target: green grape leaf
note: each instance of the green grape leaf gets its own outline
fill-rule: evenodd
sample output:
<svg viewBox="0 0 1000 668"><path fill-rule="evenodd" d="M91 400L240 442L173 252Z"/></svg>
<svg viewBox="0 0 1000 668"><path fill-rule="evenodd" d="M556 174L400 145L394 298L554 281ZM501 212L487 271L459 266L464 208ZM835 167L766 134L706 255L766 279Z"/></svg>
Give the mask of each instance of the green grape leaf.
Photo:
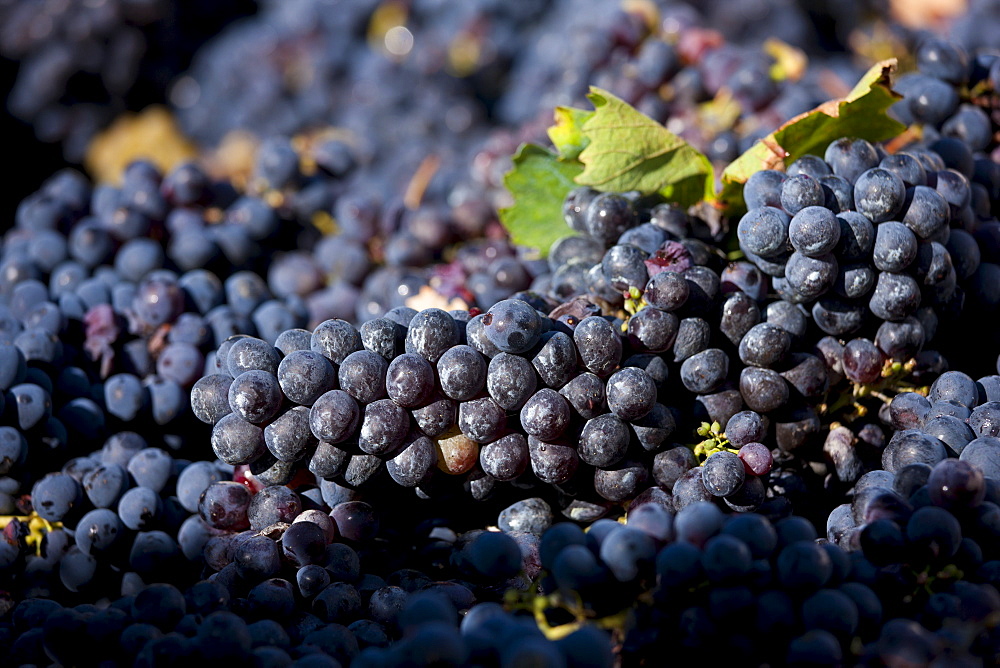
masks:
<svg viewBox="0 0 1000 668"><path fill-rule="evenodd" d="M742 188L747 179L755 172L766 169L784 170L785 166L806 154L823 155L828 145L840 137L855 137L874 142L887 140L901 134L907 127L886 114L887 109L903 97L890 88L896 68L896 59L890 59L874 64L845 98L830 101L785 123L773 133L758 141L723 171L720 199L732 212L742 209Z"/></svg>
<svg viewBox="0 0 1000 668"><path fill-rule="evenodd" d="M597 87L591 87L589 98L596 108L593 114L582 123L582 133L589 141L578 156L585 169L576 178L577 183L605 191L640 191L645 194L657 193L683 206L689 206L703 199L714 199L714 172L708 158L654 120L643 114L619 98Z"/></svg>
<svg viewBox="0 0 1000 668"><path fill-rule="evenodd" d="M548 137L557 151L561 160L577 160L580 154L589 142L589 137L583 134L582 126L595 112L569 107L559 106L554 109L554 116L555 124L547 130Z"/></svg>
<svg viewBox="0 0 1000 668"><path fill-rule="evenodd" d="M513 157L513 168L504 175L504 184L513 197L513 204L499 211L500 219L515 244L537 248L544 258L554 242L575 232L563 220L562 205L567 194L577 186L573 179L582 171L582 166L574 161L560 161L555 153L534 144L522 144Z"/></svg>

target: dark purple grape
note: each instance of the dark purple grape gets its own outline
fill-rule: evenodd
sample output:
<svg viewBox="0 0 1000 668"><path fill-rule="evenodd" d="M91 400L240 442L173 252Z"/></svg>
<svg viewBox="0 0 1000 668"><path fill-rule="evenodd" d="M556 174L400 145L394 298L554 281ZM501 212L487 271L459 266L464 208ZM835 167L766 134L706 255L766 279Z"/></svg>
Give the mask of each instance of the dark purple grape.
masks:
<svg viewBox="0 0 1000 668"><path fill-rule="evenodd" d="M485 443L493 441L500 437L506 429L507 415L503 408L491 398L485 397L460 403L458 407L458 413L457 424L462 433L472 440L478 443Z"/></svg>
<svg viewBox="0 0 1000 668"><path fill-rule="evenodd" d="M634 367L626 367L616 372L608 379L606 390L608 406L613 413L623 420L632 421L640 419L649 413L656 402L657 394L656 387L651 377L642 369Z"/></svg>
<svg viewBox="0 0 1000 668"><path fill-rule="evenodd" d="M543 334L541 338L542 346L536 355L532 358L531 363L544 383L548 386L558 390L566 384L578 371L578 358L577 351L572 338L565 333L557 331ZM489 384L492 373L487 376L487 384Z"/></svg>
<svg viewBox="0 0 1000 668"><path fill-rule="evenodd" d="M260 424L268 421L276 415L280 409L283 397L277 378L271 373L260 370L251 370L243 373L234 379L229 389L229 403L235 414L248 422Z"/></svg>
<svg viewBox="0 0 1000 668"><path fill-rule="evenodd" d="M542 335L542 324L541 317L536 310L525 302L519 300L509 299L494 304L485 315L482 321L487 338L501 351L511 353L523 353L532 348Z"/></svg>
<svg viewBox="0 0 1000 668"><path fill-rule="evenodd" d="M360 410L355 399L341 390L331 390L318 397L310 409L309 417L311 430L317 439L333 444L343 442L353 435L357 429L360 418Z"/></svg>
<svg viewBox="0 0 1000 668"><path fill-rule="evenodd" d="M250 524L247 516L247 512L251 502L251 495L248 489L240 483L227 481L213 482L205 491L199 502L198 511L202 519L210 526L217 529L240 531L249 528Z"/></svg>
<svg viewBox="0 0 1000 668"><path fill-rule="evenodd" d="M565 398L556 391L549 388L543 388L535 393L525 404L520 411L522 429L530 435L536 437L540 440L549 441L557 439L568 427L570 419L570 407ZM651 402L655 402L655 393Z"/></svg>
<svg viewBox="0 0 1000 668"><path fill-rule="evenodd" d="M315 447L317 440L310 428L310 408L303 406L295 406L280 415L264 428L264 438L267 449L278 461L289 462L295 462L307 455L309 451Z"/></svg>
<svg viewBox="0 0 1000 668"><path fill-rule="evenodd" d="M562 484L571 480L579 467L579 456L575 448L563 444L544 442L533 436L528 437L528 446L531 466L534 473L541 481L553 484Z"/></svg>
<svg viewBox="0 0 1000 668"><path fill-rule="evenodd" d="M365 406L363 418L360 429L359 447L367 454L386 457L394 455L403 443L409 431L410 419L406 411L389 399L381 399Z"/></svg>
<svg viewBox="0 0 1000 668"><path fill-rule="evenodd" d="M344 359L350 354L363 348L360 335L356 329L344 320L332 319L321 323L314 329L311 340L311 349L321 354L333 363L338 365L343 363Z"/></svg>
<svg viewBox="0 0 1000 668"><path fill-rule="evenodd" d="M775 410L787 402L789 395L788 385L781 375L771 369L751 367L745 367L740 374L739 387L739 392L748 408L760 413L768 413Z"/></svg>
<svg viewBox="0 0 1000 668"><path fill-rule="evenodd" d="M345 357L338 370L338 376L340 389L354 397L361 404L370 403L387 396L386 387L386 376L388 368L388 363L381 355L365 350L358 350Z"/></svg>
<svg viewBox="0 0 1000 668"><path fill-rule="evenodd" d="M605 391L605 383L595 375L587 372L576 377L563 386L560 392L566 399L574 411L583 418L589 420L606 410Z"/></svg>
<svg viewBox="0 0 1000 668"><path fill-rule="evenodd" d="M522 357L508 353L501 352L490 361L485 377L487 390L491 398L506 411L519 411L530 397L535 393L537 386L537 377L534 369L529 361ZM557 333L567 339L572 348L572 343L565 334ZM575 359L575 347L573 353Z"/></svg>
<svg viewBox="0 0 1000 668"><path fill-rule="evenodd" d="M587 421L579 438L577 449L581 460L590 465L600 467L609 467L621 461L627 453L631 435L627 425L618 417L612 414L604 414Z"/></svg>
<svg viewBox="0 0 1000 668"><path fill-rule="evenodd" d="M411 432L408 436L403 448L394 458L386 460L386 469L392 479L398 484L404 487L416 487L427 480L436 466L438 459L434 443L426 436L418 432Z"/></svg>
<svg viewBox="0 0 1000 668"><path fill-rule="evenodd" d="M441 389L445 395L457 401L464 401L474 398L482 389L487 380L487 365L482 355L470 346L460 345L449 349L440 357L437 363L438 381Z"/></svg>
<svg viewBox="0 0 1000 668"><path fill-rule="evenodd" d="M480 451L480 465L487 474L501 481L514 480L527 469L529 462L528 445L524 435L517 433L511 433L483 446Z"/></svg>
<svg viewBox="0 0 1000 668"><path fill-rule="evenodd" d="M405 342L405 349L407 353L414 353L420 355L433 364L448 350L459 343L459 336L458 325L452 316L446 312L439 309L430 308L420 312L410 321L407 331Z"/></svg>
<svg viewBox="0 0 1000 668"><path fill-rule="evenodd" d="M587 233L607 246L612 245L625 231L634 226L637 222L634 210L631 203L619 193L600 193L591 200L584 215L584 223Z"/></svg>
<svg viewBox="0 0 1000 668"><path fill-rule="evenodd" d="M724 381L728 374L729 360L725 352L719 349L708 349L697 353L684 360L680 372L682 384L690 391L699 394L708 394L718 389Z"/></svg>
<svg viewBox="0 0 1000 668"><path fill-rule="evenodd" d="M276 375L282 391L290 401L305 406L312 406L321 395L335 387L337 377L333 366L328 359L319 353L308 349L295 349L288 352L278 366Z"/></svg>

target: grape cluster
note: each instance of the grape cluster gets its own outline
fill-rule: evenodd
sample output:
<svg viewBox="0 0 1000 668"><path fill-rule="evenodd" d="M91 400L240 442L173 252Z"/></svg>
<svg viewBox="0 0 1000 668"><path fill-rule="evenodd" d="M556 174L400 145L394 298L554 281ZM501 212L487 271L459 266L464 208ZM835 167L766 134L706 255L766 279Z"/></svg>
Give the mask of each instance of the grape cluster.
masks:
<svg viewBox="0 0 1000 668"><path fill-rule="evenodd" d="M728 516L716 505L699 501L675 513L654 494L630 507L625 525L601 518L586 533L572 523L555 524L542 535L539 553L543 570L540 583L547 595L544 615L556 629L583 614L608 621L628 613L633 620L622 642L622 659L640 662L670 653L682 660L725 660L738 652L741 665L839 665L856 660L861 665L891 665L897 662L967 661L988 663L996 659L998 627L993 619L1000 606L995 586L997 567L997 484L975 465L951 458L932 467L911 465L891 473L879 470L858 486L853 503L844 504L831 514L828 538L819 537L811 523L796 515L772 522L755 512Z"/></svg>
<svg viewBox="0 0 1000 668"><path fill-rule="evenodd" d="M572 495L600 505L630 499L652 483L644 461L666 446L675 426L674 412L656 401L657 386L649 371L622 358L622 339L614 325L603 317L567 318L573 325L541 315L528 301L512 299L499 302L484 314L398 308L357 328L342 320L325 321L313 330L287 330L272 344L253 337L234 337L224 342L215 355L213 371L192 387L192 406L196 416L212 426L212 446L217 457L232 465L247 465L252 475L266 484L286 484L304 467L317 477L321 486L359 488L385 473L399 486L415 488L420 496L434 496L437 478L460 475L474 497L483 499L504 483L584 486Z"/></svg>
<svg viewBox="0 0 1000 668"><path fill-rule="evenodd" d="M538 535L475 530L458 534L446 525L432 526L397 516L384 527L371 505L357 501L340 502L329 511L286 487L275 486L255 491L237 482L215 480L199 463L184 469L176 483L185 500L201 488L195 511L180 528L181 549L190 562L184 562L163 543L133 547L132 560L150 568L121 576L121 594L100 607L87 603L67 605L51 599L47 590L34 588L15 605L2 635L15 664L75 663L74 641L109 639L88 651L87 662L150 665L187 660L249 661L270 665L423 665L446 659L458 666L468 661L529 660L539 656L581 666L609 666L613 663L610 637L595 626L585 626L557 642L548 642L530 617L512 615L499 604L499 597L510 585L523 590L538 571ZM86 592L81 574L114 558L115 527L92 511L77 524L77 544L64 556L59 572L72 591ZM143 577L179 567L194 575L200 567L203 580L174 573L171 583L143 583ZM48 534L49 548L53 549L58 530ZM417 551L403 554L395 547L404 544Z"/></svg>

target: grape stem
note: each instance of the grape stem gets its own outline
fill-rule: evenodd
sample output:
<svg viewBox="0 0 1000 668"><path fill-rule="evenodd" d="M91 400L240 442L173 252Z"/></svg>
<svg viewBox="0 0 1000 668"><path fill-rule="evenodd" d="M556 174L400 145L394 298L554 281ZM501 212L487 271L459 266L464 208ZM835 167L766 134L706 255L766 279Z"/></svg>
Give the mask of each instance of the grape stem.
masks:
<svg viewBox="0 0 1000 668"><path fill-rule="evenodd" d="M56 530L64 528L62 522L50 522L38 515L37 511L32 511L31 514L24 516L18 516L10 515L0 516L0 529L4 529L12 522L17 521L27 525L28 533L25 539L25 543L30 547L34 547L37 556L41 556L42 550L42 544L46 534Z"/></svg>
<svg viewBox="0 0 1000 668"><path fill-rule="evenodd" d="M905 362L887 360L882 369L879 379L871 383L852 382L836 394L832 403L828 400L818 405L818 412L822 415L835 416L843 422L848 423L865 416L870 409L859 400L871 397L875 398L888 405L895 395L904 392L914 392L927 396L930 387L917 385L905 380L912 372L916 366L916 359L911 359Z"/></svg>
<svg viewBox="0 0 1000 668"><path fill-rule="evenodd" d="M707 438L692 446L690 446L698 461L699 465L703 465L710 456L719 452L726 451L738 454L739 449L730 447L730 442L722 430L720 423L716 421L712 423L704 422L701 425L696 431L697 435Z"/></svg>

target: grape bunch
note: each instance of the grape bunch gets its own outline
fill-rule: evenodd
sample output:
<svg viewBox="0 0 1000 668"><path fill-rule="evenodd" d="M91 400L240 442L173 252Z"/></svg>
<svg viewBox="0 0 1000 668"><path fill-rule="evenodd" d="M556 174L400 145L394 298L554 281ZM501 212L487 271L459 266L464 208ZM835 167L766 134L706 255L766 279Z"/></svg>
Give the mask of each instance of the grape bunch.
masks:
<svg viewBox="0 0 1000 668"><path fill-rule="evenodd" d="M346 501L329 508L284 486L255 489L234 481L220 480L208 461L185 467L175 482L187 511L194 500L194 511L176 532L184 559L163 531L138 532L129 558L138 570L126 572L110 583L128 533L108 510L90 511L77 522L76 544L66 550L57 570L66 587L84 602L86 594L119 590L100 606L82 602L74 605L42 586L46 573L34 559L30 583L0 633L9 657L19 665L74 661L71 640L115 638L88 651L88 661L154 665L166 661L215 659L310 665L424 665L444 657L456 664L507 657L560 659L572 665L611 666L611 637L595 626L586 625L557 642L549 642L530 618L512 615L499 603L508 586L523 590L538 573L538 536L530 533L474 530L456 533L444 517L435 526L406 512L383 518L365 502ZM46 559L57 549L63 529L55 529L45 538ZM134 462L146 459L145 451L135 454L127 469L145 484L145 472ZM57 499L52 485L36 494L42 503ZM120 518L132 517L126 508L131 489L119 503ZM141 517L146 529L160 521L147 510ZM9 529L1 542L5 551L16 537ZM107 467L86 476L88 480L109 475ZM170 571L170 582L150 581Z"/></svg>
<svg viewBox="0 0 1000 668"><path fill-rule="evenodd" d="M995 586L997 571L997 477L986 477L977 464L950 458L933 465L911 464L896 470L871 472L857 485L854 500L833 510L826 538L818 535L812 523L795 514L774 522L754 512L728 516L715 504L700 501L675 512L653 496L631 506L624 524L601 518L585 532L568 522L553 525L542 535L540 550L546 619L556 628L584 615L612 624L626 617L633 621L623 628L622 659L639 662L670 654L684 660L730 660L735 652L745 665L891 665L898 662L968 661L988 663L996 659L1000 600ZM531 597L520 597L521 605L532 605Z"/></svg>
<svg viewBox="0 0 1000 668"><path fill-rule="evenodd" d="M253 337L233 337L222 344L214 357L212 372L192 387L192 407L196 416L212 426L212 444L215 455L231 465L248 466L251 475L264 484L287 484L303 467L316 476L322 486L360 488L385 472L394 483L430 497L443 477L461 476L474 498L484 498L504 483L583 486L577 495L592 503L622 502L633 497L651 484L644 460L665 447L675 426L674 413L656 400L656 384L646 369L622 361L622 338L610 321L598 316L562 321L543 316L527 301L512 299L499 302L485 313L398 309L364 324L359 330L343 320L328 320L312 330L286 330L273 345Z"/></svg>

